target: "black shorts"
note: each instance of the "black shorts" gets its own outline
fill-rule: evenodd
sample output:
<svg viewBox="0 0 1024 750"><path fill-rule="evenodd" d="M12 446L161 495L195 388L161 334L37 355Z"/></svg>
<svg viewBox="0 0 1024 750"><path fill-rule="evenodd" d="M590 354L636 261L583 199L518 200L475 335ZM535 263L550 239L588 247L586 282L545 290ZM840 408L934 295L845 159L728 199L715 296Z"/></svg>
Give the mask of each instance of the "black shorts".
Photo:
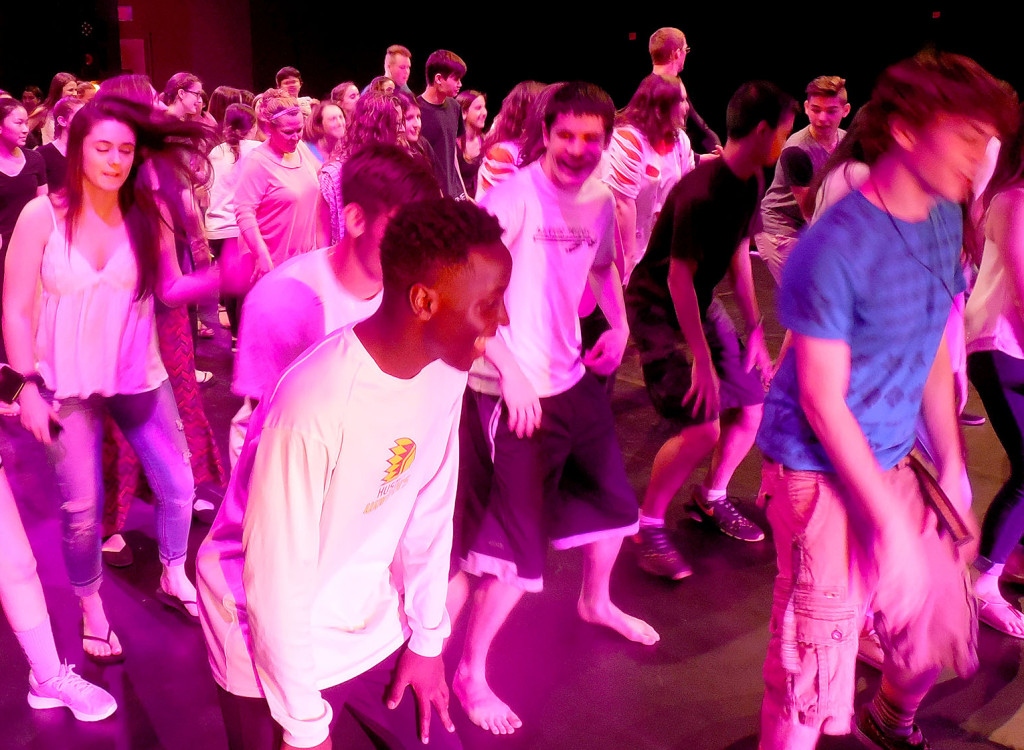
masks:
<svg viewBox="0 0 1024 750"><path fill-rule="evenodd" d="M659 315L650 310L630 309L631 334L640 354L645 385L656 411L662 416L684 426L703 424L720 418L718 413L705 415L702 409L695 415L692 402L682 403L692 383L692 360L678 331L669 324L663 314ZM766 393L755 368L748 372L744 366L745 348L739 339L732 321L719 300L714 298L702 326L720 383L720 410L726 410L762 404Z"/></svg>
<svg viewBox="0 0 1024 750"><path fill-rule="evenodd" d="M501 399L467 390L462 419L458 503L463 519L460 532L460 568L474 575L490 574L527 591L541 591L548 544L561 550L612 537L620 538L636 532L638 525L638 503L625 472L608 397L596 378L588 372L576 385L564 393L541 399L542 423L530 438L519 438L508 430L508 412ZM562 481L570 474L572 478L571 488Z"/></svg>

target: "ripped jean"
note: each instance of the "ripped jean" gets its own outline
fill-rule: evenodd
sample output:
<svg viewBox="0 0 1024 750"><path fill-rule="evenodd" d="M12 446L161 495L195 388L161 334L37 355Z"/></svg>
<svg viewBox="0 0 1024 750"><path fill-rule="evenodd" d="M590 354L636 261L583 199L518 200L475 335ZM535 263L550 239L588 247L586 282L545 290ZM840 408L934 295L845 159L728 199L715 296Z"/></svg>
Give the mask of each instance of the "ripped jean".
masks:
<svg viewBox="0 0 1024 750"><path fill-rule="evenodd" d="M64 429L47 449L47 457L56 475L62 511L63 553L71 584L76 595L83 598L97 592L101 582L101 521L104 493L102 466L102 417L105 409L111 415L138 456L156 499L155 519L159 556L164 565L180 564L185 558L191 519L194 484L183 428L169 383L165 381L154 390L136 394L122 394L106 397L95 394L86 398L71 397L60 401L59 417Z"/></svg>

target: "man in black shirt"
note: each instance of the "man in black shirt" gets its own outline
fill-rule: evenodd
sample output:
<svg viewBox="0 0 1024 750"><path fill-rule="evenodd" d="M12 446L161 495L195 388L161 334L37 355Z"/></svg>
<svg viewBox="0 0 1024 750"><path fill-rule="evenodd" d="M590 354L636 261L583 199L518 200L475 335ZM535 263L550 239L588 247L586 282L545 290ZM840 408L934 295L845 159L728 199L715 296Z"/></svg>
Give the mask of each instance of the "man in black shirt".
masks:
<svg viewBox="0 0 1024 750"><path fill-rule="evenodd" d="M446 50L437 50L429 56L426 63L427 89L417 99L420 105L422 125L420 137L427 140L437 158L435 165L439 182L445 195L457 199L465 196L466 192L457 163L457 139L464 129L460 106L455 98L461 88L461 80L466 72L466 65L458 55Z"/></svg>
<svg viewBox="0 0 1024 750"><path fill-rule="evenodd" d="M711 466L702 486L694 490L692 514L709 517L724 533L745 541L761 541L764 532L741 514L726 498L725 488L739 463L749 450L760 422L764 392L762 383L771 371L771 362L765 346L748 253L750 224L763 186L763 168L775 162L794 124L795 101L769 82L754 82L743 85L731 98L727 112L728 139L720 158L706 159L673 188L655 226L646 255L634 271L625 296L631 331L640 353L646 387L658 412L681 426L679 434L667 441L657 454L640 515L640 566L649 573L678 580L692 572L669 538L663 521L669 504L696 466L713 450ZM727 314L713 295L714 287L729 274L747 329L747 346L743 347ZM680 332L690 354L679 348Z"/></svg>

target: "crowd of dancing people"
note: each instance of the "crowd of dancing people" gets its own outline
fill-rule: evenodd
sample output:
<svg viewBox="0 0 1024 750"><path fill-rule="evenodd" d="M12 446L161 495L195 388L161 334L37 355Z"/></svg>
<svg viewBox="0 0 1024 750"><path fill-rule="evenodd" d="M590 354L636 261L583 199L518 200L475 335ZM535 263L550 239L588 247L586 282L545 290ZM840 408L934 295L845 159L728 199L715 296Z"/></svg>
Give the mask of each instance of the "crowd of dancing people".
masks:
<svg viewBox="0 0 1024 750"><path fill-rule="evenodd" d="M523 81L497 101L461 85L468 66L456 53L439 49L425 60L425 90L412 92L410 49L388 47L383 72L363 87L345 80L320 100L304 95L300 71L282 67L272 88L257 94L175 73L159 92L145 75L122 75L93 84L59 72L48 90L0 96L0 234L3 346L6 431L24 430L43 445L59 496L64 564L81 608L81 650L101 666L128 659L102 595L103 567L133 564L122 534L131 502L152 496L161 575L156 598L202 628L230 748L330 748L335 714L348 710L384 747L459 746L441 654L454 622L464 618L467 632L450 685L470 722L499 736L523 726L489 681L486 664L497 635L525 593L542 591L549 548L583 551L579 618L651 647L660 634L612 602L609 576L625 541L645 573L678 582L694 573L664 518L707 458L711 463L683 509L738 541L762 542L767 532L727 494L731 477L756 443L764 460L760 496L777 553L778 573L770 603L760 747L813 748L821 734L854 734L871 748L927 748L914 715L944 667L966 678L977 668L977 623L1024 640L1024 615L1000 594L1000 582L1024 582L1024 135L1016 92L966 57L930 51L888 67L853 120L843 78L818 75L797 99L766 80L745 82L728 101L724 144L696 113L680 78L689 48L680 29L661 28L650 39L652 70L621 109L594 83ZM117 710L115 699L58 655L31 547L0 465L0 600L30 668L28 702L35 709L67 707L82 721L102 721ZM627 345L637 349L648 396L674 434L657 451L642 498L628 482L609 400ZM958 424L970 382L975 386L1012 469L978 527ZM194 343L219 323L231 332L234 391L243 401L230 426L226 461L204 411ZM752 250L769 268L785 339L772 359L752 273ZM853 703L858 658L881 670L879 689L857 713ZM184 573L192 523L211 525L196 557L196 581ZM728 279L740 318L734 321L715 288Z"/></svg>

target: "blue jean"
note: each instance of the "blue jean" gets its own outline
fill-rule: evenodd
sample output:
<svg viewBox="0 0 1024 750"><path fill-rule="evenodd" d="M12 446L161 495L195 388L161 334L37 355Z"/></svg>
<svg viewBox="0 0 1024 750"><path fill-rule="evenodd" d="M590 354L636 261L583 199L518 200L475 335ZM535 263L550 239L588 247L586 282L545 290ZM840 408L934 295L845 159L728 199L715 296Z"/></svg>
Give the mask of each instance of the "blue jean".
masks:
<svg viewBox="0 0 1024 750"><path fill-rule="evenodd" d="M64 558L72 586L77 596L84 597L97 592L101 582L101 521L104 493L102 466L102 418L104 411L109 412L138 456L156 499L155 520L160 561L165 565L181 563L186 555L194 484L183 428L169 383L165 381L155 389L139 394L69 398L60 401L59 418L65 429L47 450L48 459L56 475L61 500Z"/></svg>

